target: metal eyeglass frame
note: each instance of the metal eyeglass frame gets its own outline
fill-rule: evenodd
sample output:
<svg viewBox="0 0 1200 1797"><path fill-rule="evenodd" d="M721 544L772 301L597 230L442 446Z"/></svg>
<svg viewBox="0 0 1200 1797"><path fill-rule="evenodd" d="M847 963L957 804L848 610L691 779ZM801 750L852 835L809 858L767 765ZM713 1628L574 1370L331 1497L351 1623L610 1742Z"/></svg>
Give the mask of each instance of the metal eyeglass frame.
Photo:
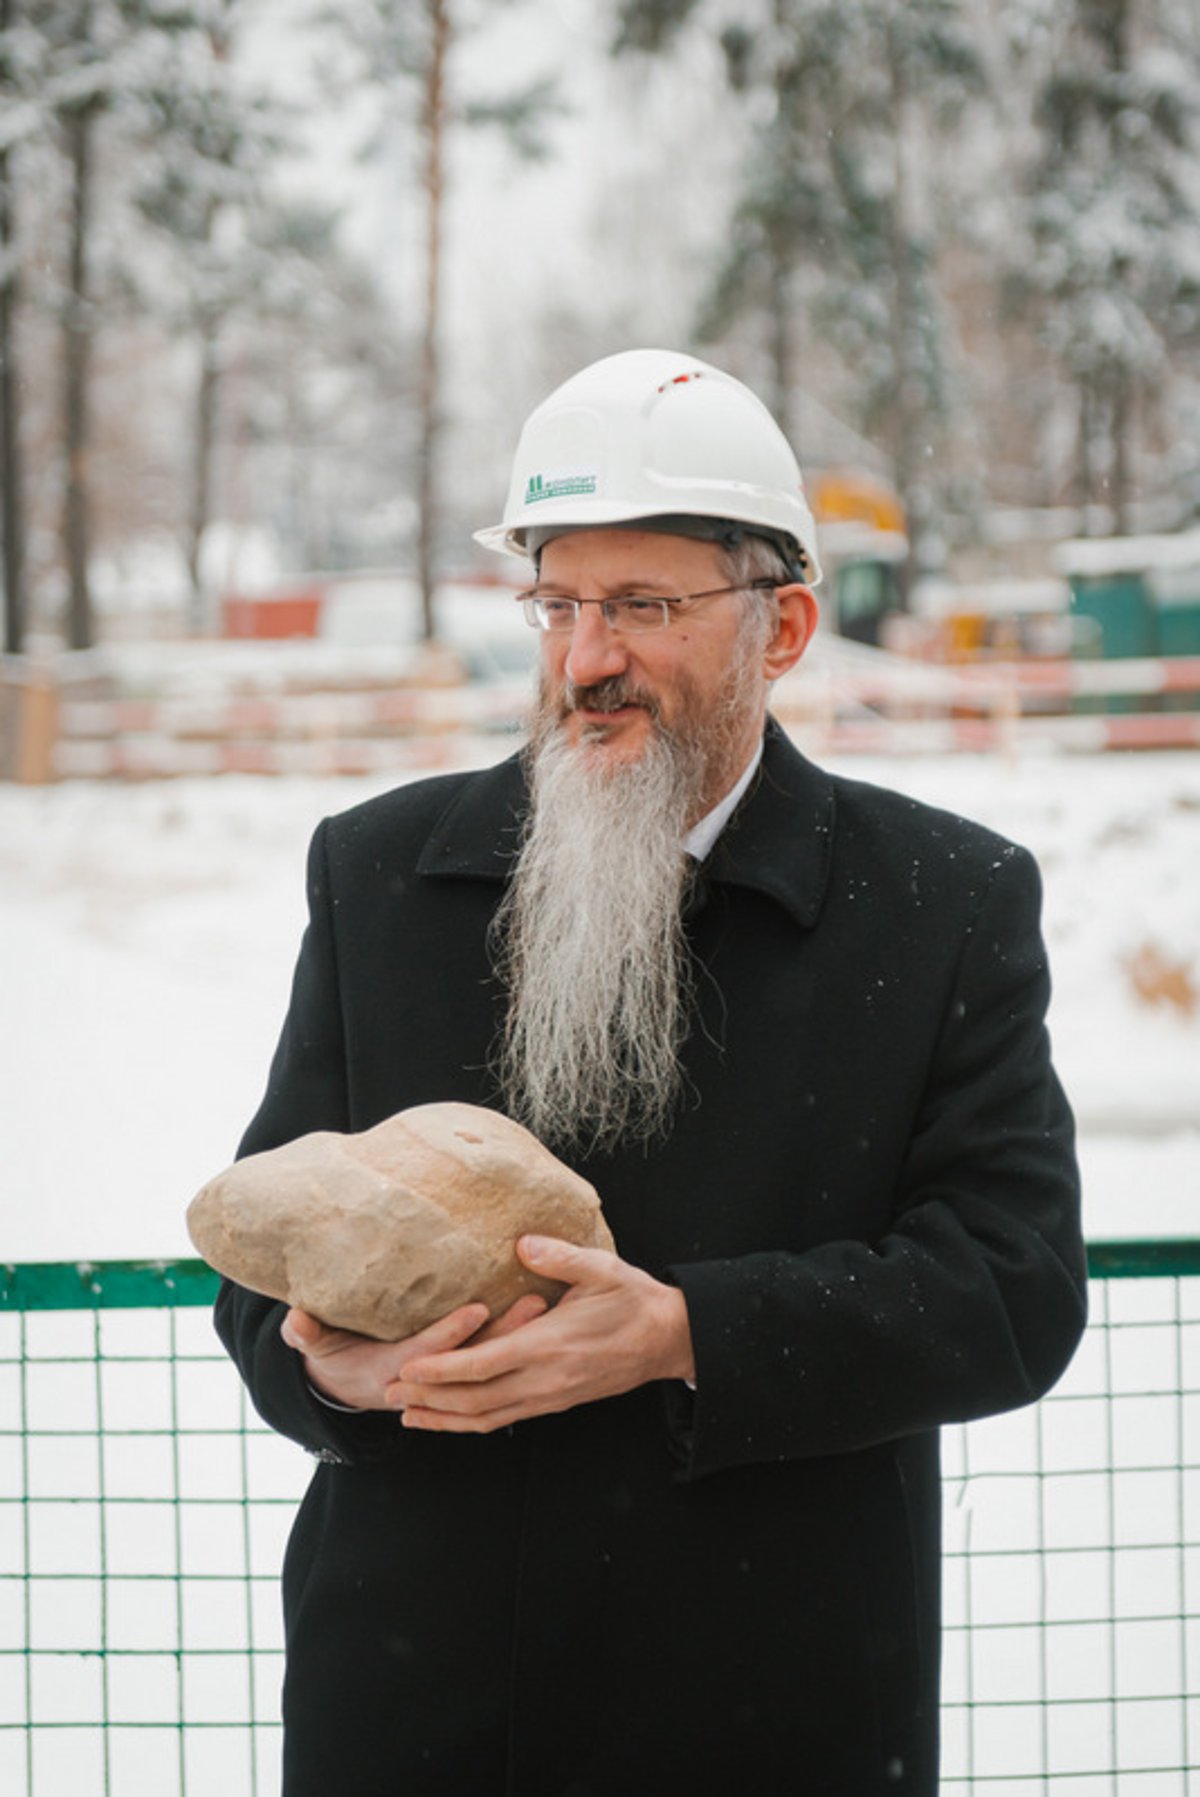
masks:
<svg viewBox="0 0 1200 1797"><path fill-rule="evenodd" d="M532 627L551 634L567 634L575 628L582 605L597 605L610 629L623 634L643 634L666 628L670 622L673 608L685 603L734 592L776 589L780 583L772 578L764 577L737 584L667 597L634 593L606 599L581 599L555 593L542 594L530 589L516 595L523 607L526 622ZM550 603L565 608L560 612L548 613Z"/></svg>

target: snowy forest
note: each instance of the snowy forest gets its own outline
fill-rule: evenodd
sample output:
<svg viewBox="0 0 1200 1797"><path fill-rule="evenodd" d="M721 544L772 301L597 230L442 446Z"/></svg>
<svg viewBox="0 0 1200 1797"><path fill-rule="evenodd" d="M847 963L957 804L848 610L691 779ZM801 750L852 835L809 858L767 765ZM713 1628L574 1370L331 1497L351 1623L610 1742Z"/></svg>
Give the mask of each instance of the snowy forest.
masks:
<svg viewBox="0 0 1200 1797"><path fill-rule="evenodd" d="M1060 536L1181 528L1200 512L1200 7L1186 0L690 0L126 0L0 0L0 522L7 653L41 643L82 649L102 638L113 595L139 594L180 634L211 629L214 594L256 555L280 571L388 566L412 573L424 598L423 633L435 633L438 583L470 569L472 531L497 511L517 428L526 409L582 361L641 342L690 348L749 380L774 408L808 471L847 463L885 480L901 502L917 567L938 571L969 547L1002 539L1004 517L1044 513Z"/></svg>

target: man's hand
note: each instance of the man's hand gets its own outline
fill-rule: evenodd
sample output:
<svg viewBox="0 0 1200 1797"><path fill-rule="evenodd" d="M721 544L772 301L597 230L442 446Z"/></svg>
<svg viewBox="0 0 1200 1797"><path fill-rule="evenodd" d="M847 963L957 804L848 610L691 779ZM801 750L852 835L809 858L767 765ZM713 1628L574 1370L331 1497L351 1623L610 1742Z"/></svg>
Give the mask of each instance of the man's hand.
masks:
<svg viewBox="0 0 1200 1797"><path fill-rule="evenodd" d="M419 1354L407 1353L403 1372L388 1389L387 1403L402 1410L405 1427L434 1431L487 1433L524 1419L625 1392L654 1379L694 1379L694 1363L686 1303L681 1292L603 1250L585 1249L545 1237L523 1237L518 1243L519 1257L532 1269L570 1287L556 1307L518 1327L464 1345L442 1343Z"/></svg>
<svg viewBox="0 0 1200 1797"><path fill-rule="evenodd" d="M411 1338L396 1342L383 1342L347 1331L330 1328L300 1309L289 1309L280 1328L283 1341L304 1356L306 1376L316 1389L337 1404L363 1410L395 1409L387 1394L412 1358L455 1349L471 1338L481 1341L499 1338L545 1312L545 1299L533 1293L520 1298L506 1313L489 1324L487 1307L480 1302L464 1305Z"/></svg>

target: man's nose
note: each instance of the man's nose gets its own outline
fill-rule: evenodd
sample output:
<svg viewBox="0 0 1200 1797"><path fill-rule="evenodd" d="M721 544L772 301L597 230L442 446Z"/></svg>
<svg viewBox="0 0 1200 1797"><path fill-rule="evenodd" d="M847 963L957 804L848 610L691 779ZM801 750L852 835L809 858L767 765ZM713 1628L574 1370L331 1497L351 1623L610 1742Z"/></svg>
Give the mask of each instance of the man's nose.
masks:
<svg viewBox="0 0 1200 1797"><path fill-rule="evenodd" d="M565 673L576 686L589 686L624 671L628 663L628 652L624 640L606 621L600 604L587 603L580 605L565 661Z"/></svg>

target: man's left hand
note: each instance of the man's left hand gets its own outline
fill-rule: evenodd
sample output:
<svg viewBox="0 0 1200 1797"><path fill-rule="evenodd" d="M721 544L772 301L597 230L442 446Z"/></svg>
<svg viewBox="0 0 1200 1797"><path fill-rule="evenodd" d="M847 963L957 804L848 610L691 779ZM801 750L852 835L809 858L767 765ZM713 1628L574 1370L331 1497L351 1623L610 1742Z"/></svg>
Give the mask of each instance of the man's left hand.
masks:
<svg viewBox="0 0 1200 1797"><path fill-rule="evenodd" d="M648 1381L670 1378L694 1379L694 1364L686 1304L681 1292L606 1251L580 1248L554 1238L527 1236L517 1242L519 1257L534 1271L569 1287L555 1308L503 1337L413 1359L386 1392L388 1404L402 1410L405 1427L430 1431L487 1433L526 1419L628 1391Z"/></svg>

